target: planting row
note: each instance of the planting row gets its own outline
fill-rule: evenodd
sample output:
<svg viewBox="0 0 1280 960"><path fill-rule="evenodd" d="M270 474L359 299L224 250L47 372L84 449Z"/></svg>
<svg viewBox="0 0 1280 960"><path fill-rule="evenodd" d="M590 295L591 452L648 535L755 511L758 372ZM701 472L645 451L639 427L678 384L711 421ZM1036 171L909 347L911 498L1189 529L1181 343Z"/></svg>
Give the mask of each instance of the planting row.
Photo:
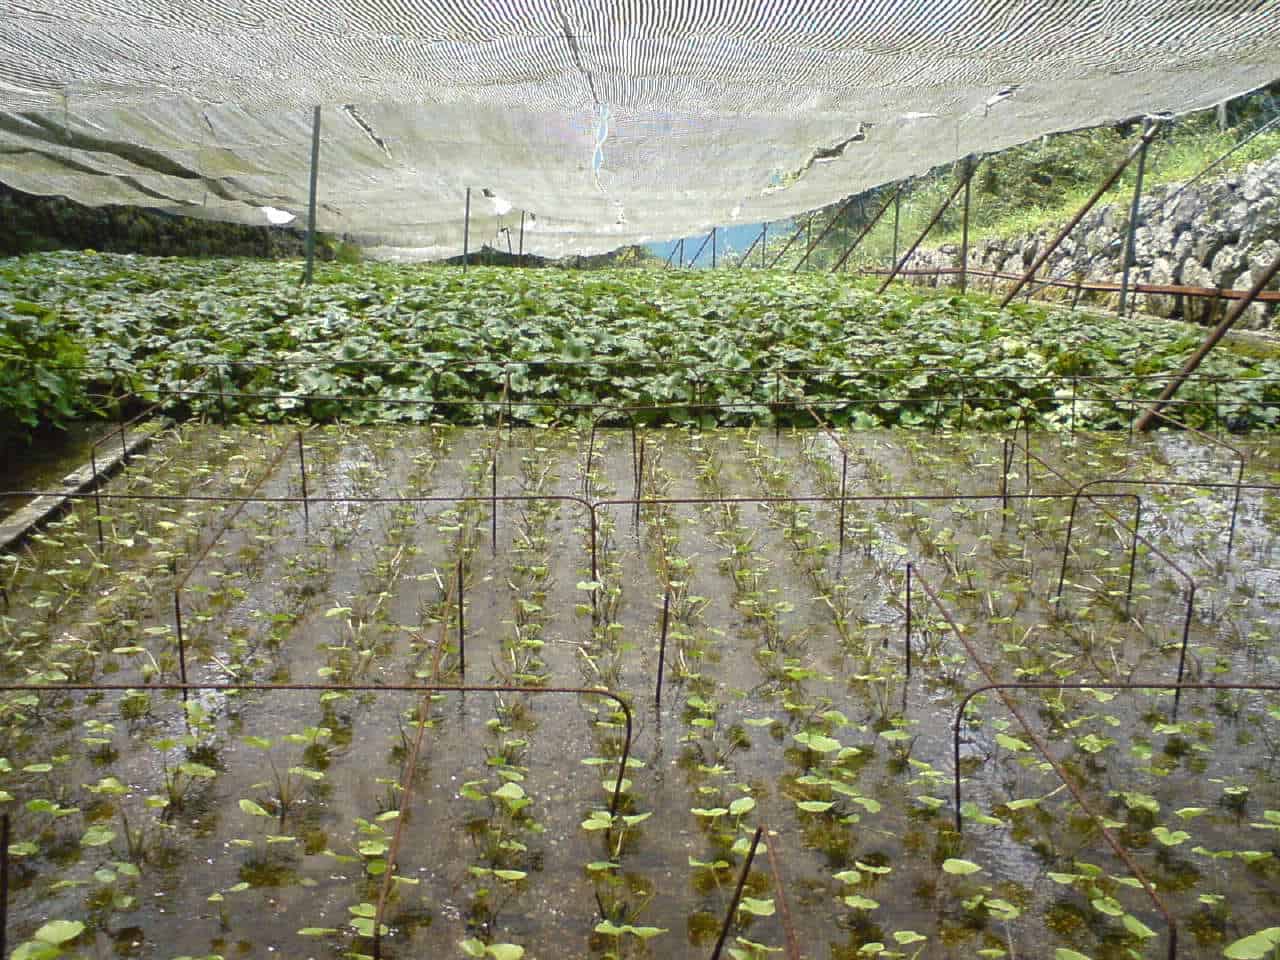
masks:
<svg viewBox="0 0 1280 960"><path fill-rule="evenodd" d="M1234 480L1243 454L1251 485L1275 479L1272 446L1164 436L1133 445L1117 437L1032 437L1010 449L991 435L680 429L600 432L450 427L251 429L191 425L176 432L4 562L6 683L110 686L111 690L5 691L2 797L11 825L9 937L28 957L103 952L159 958L247 955L709 956L728 916L725 953L752 960L799 945L809 956L1043 956L1046 943L1064 959L1163 955L1174 917L1182 956L1220 956L1233 942L1260 943L1276 905L1280 702L1271 691L1115 689L1129 683L1273 684L1275 495L1212 485ZM965 695L991 681L1071 685L978 694L952 737ZM962 831L954 824L954 744L959 743ZM519 688L467 693L402 689L416 685ZM736 901L736 886L759 827L765 830ZM1080 482L1101 483L1071 509Z"/></svg>

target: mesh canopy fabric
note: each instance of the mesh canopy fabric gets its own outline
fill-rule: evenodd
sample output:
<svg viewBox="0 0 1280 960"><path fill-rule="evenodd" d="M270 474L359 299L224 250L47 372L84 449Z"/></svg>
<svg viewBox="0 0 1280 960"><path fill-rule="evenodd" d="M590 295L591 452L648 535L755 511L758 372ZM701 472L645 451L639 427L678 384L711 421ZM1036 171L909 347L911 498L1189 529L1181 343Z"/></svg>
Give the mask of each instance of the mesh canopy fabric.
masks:
<svg viewBox="0 0 1280 960"><path fill-rule="evenodd" d="M323 106L318 226L380 250L427 258L461 252L464 191L473 188L471 244L517 245L520 211L526 211L525 250L546 255L588 253L730 225L778 219L973 152L992 152L1051 132L1209 106L1280 77L1280 0L634 0L495 0L487 3L393 0L0 0L0 180L29 193L61 194L86 203L132 203L195 216L265 224L264 206L305 216L313 104Z"/></svg>

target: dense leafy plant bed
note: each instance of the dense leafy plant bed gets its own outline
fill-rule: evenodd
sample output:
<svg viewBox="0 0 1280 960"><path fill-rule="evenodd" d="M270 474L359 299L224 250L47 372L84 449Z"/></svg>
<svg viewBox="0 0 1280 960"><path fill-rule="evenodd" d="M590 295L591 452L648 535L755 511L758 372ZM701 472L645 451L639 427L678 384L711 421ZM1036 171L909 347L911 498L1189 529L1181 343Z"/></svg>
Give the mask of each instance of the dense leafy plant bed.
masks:
<svg viewBox="0 0 1280 960"><path fill-rule="evenodd" d="M579 428L496 430L438 424L308 429L275 426L189 426L174 432L108 486L99 515L89 499L0 565L3 681L18 684L118 683L128 690L0 693L0 805L11 817L9 939L23 957L363 957L374 951L395 957L709 957L757 826L767 829L729 929L726 956L757 960L787 949L787 922L807 957L1163 958L1170 930L1141 883L1146 878L1178 922L1181 958L1267 956L1280 890L1280 696L1246 691L1183 691L1176 712L1168 691L1103 689L1105 682L1169 682L1178 672L1188 576L1196 580L1186 680L1262 684L1280 679L1273 639L1280 502L1268 491L1245 491L1227 556L1231 492L1171 484L1231 479L1235 461L1220 447L1177 434L1128 445L1122 436L1033 436L1032 477L1016 457L1001 500L1001 439L990 434L663 429L605 432L593 446ZM1128 596L1131 504L1102 498L1078 510L1062 596L1056 587L1071 492L1084 478L1146 477L1132 597ZM626 728L618 704L599 695L413 694L393 685L463 681L462 634L468 684L612 689L629 702L636 735L612 811ZM986 679L975 657L1000 679L1096 684L1096 688L1011 693L1027 730L993 693L980 696L959 723L963 832L954 829L952 730L962 698ZM164 691L185 672L192 684L369 684L382 690ZM1265 438L1244 443L1253 482L1277 480L1279 450ZM911 676L904 650L907 561L914 566ZM1046 762L1038 737L1081 795L1083 807ZM655 704L660 637L667 634L661 704ZM1126 864L1105 843L1104 826L1130 855Z"/></svg>
<svg viewBox="0 0 1280 960"><path fill-rule="evenodd" d="M516 416L533 423L573 420L575 414L552 404L678 404L742 402L751 405L728 420L741 424L779 418L802 426L813 422L799 409L768 406L802 393L811 400L848 402L830 416L853 425L1004 425L1029 402L1042 425L1063 425L1074 416L1086 426L1111 429L1128 423L1130 407L1111 398L1151 395L1159 385L1129 378L1173 373L1203 334L1191 327L1017 305L1002 312L985 296L953 297L906 289L879 296L845 277L724 271L596 273L325 264L311 288L299 288L297 265L228 260L199 261L85 254L43 254L0 262L0 317L49 316L86 351L89 379L142 393L192 390L177 399L184 408L248 413L256 419L475 419L476 408L432 404L441 401L498 401L508 384ZM1252 379L1221 386L1189 385L1182 391L1184 417L1198 425L1224 419L1235 429L1272 425L1280 411L1280 388L1262 378L1280 375L1277 364L1239 356L1220 346L1201 369L1208 376ZM665 413L667 419L696 419L698 410ZM1079 408L1072 397L1105 401Z"/></svg>

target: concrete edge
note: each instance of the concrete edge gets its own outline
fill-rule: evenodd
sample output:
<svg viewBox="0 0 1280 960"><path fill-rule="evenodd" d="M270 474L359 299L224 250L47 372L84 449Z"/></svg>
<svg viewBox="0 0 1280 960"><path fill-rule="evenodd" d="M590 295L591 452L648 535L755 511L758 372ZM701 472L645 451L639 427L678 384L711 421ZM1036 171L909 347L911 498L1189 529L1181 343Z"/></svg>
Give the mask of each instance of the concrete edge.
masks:
<svg viewBox="0 0 1280 960"><path fill-rule="evenodd" d="M35 498L0 522L0 553L8 552L19 545L33 532L68 509L74 495L89 492L95 488L93 464L88 463L61 479L67 494L49 495ZM109 454L98 462L98 480L109 478L124 468L127 458L146 449L158 434L171 423L166 419L156 419L131 427L126 434L126 443L123 449L117 444L111 445Z"/></svg>

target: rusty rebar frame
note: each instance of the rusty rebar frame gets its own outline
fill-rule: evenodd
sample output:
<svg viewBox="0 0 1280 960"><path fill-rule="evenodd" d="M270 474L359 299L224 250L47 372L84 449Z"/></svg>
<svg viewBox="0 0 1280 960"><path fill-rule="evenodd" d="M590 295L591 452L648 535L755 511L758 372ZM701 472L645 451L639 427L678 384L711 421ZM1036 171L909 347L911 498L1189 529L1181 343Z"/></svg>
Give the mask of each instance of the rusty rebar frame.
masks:
<svg viewBox="0 0 1280 960"><path fill-rule="evenodd" d="M1191 299L1238 300L1248 295L1248 290L1202 287L1177 284L1158 284L1135 282L1128 287L1134 294L1187 297ZM1033 293L1042 293L1049 287L1073 293L1073 310L1083 293L1113 293L1119 291L1119 284L1111 281L1088 281L1082 277L1072 279L1050 276L1038 276L1025 282L1039 289ZM959 276L959 267L937 267L903 269L898 272L898 278L913 277L931 278L938 282L942 277ZM992 282L989 289L993 289L995 281L1018 281L1023 275L982 269L969 269L968 274L972 277L985 278ZM1253 301L1257 303L1274 304L1280 302L1280 291L1263 291ZM885 276L888 269L867 269L863 273L873 276Z"/></svg>
<svg viewBox="0 0 1280 960"><path fill-rule="evenodd" d="M1120 683L1116 682L1070 683L1042 681L988 683L968 691L960 702L953 725L953 796L956 833L962 833L962 783L960 753L960 736L966 712L975 697L991 690L997 693L1038 748L1063 785L1071 792L1077 804L1096 824L1116 854L1139 882L1165 919L1169 930L1168 960L1177 960L1177 924L1169 910L1126 849L1114 837L1105 825L1105 819L1085 802L1082 790L1048 751L1044 743L1011 706L1003 691L1010 690L1125 690L1175 690L1175 698L1184 690L1209 691L1213 690L1280 691L1280 684L1206 683ZM947 611L939 605L945 616Z"/></svg>
<svg viewBox="0 0 1280 960"><path fill-rule="evenodd" d="M1221 447L1238 459L1236 482L1237 491L1233 503L1226 553L1229 558L1233 546L1235 529L1240 500L1239 487L1243 482L1248 461L1248 457L1242 450L1223 440L1189 425L1159 410L1153 409L1149 411L1151 418L1158 417L1167 424L1190 433L1212 446ZM1109 394L1111 401L1119 403L1121 399Z"/></svg>
<svg viewBox="0 0 1280 960"><path fill-rule="evenodd" d="M1197 580L1176 562L1154 542L1137 532L1135 527L1134 538L1147 546L1151 553L1171 568L1177 576L1183 579L1186 587L1186 609L1183 619L1177 679L1178 683L1182 681L1189 642L1191 624L1194 618L1194 602L1197 591ZM1027 458L1027 463L1025 479L1029 493L1030 487L1030 465L1033 460L1064 481L1070 483L1070 479L1042 458L1030 450L1029 439L1024 448ZM1100 509L1114 522L1123 526L1125 522L1106 508L1099 505ZM1063 605L1060 592L1059 599L1056 605L1059 613ZM1179 695L1175 694L1174 716L1176 716ZM1011 444L1016 447L1016 440Z"/></svg>
<svg viewBox="0 0 1280 960"><path fill-rule="evenodd" d="M843 507L846 502L926 500L940 501L982 499L1010 499L1007 490L999 494L955 495L905 495L817 497L780 497L706 498L672 499L663 498L599 501L595 503L570 495L528 496L504 496L497 499L504 501L523 501L548 500L576 502L586 506L591 517L593 534L596 527L596 510L603 506L632 504L637 505L665 503L792 502L839 502ZM490 502L493 497L387 497L365 498L343 497L307 497L305 491L305 463L300 459L300 466L303 471L304 493L302 497L281 497L271 498L219 496L143 495L105 495L110 499L157 500L204 500L239 501L241 510L248 502L301 502L305 506L310 499L319 502L461 502L469 501ZM573 692L587 694L612 695L605 691L582 688L503 688L407 685L403 687L391 687L383 685L369 685L371 689L392 690L400 689L425 691L438 690L486 690L520 692ZM204 685L183 683L177 684L145 684L144 689L181 689L185 692L192 688L249 690L260 689L339 689L334 685L272 685L238 684ZM1253 484L1220 484L1183 481L1177 485L1196 487L1237 489L1280 489L1276 485ZM51 690L90 689L140 689L138 685L91 685L51 684L46 687ZM1015 499L1048 499L1071 497L1074 503L1082 493L1078 490L1073 494L1032 494L1014 495ZM1148 685L1171 689L1185 688L1232 688L1227 685L1180 684ZM273 471L291 445L286 443L264 477L259 480L259 486ZM939 607L945 611L925 581L921 580L921 585ZM33 491L3 492L0 496L19 495L34 495ZM1057 473L1052 467L1030 452L1029 447L1027 452L1051 471ZM1089 497L1124 496L1135 496L1122 494L1096 494ZM837 401L835 405L850 406L854 401ZM1082 686L1106 687L1107 683L1082 684ZM1122 480L1109 481L1101 479L1089 483L1126 482ZM883 397L866 403L890 402ZM505 401L499 405L499 426ZM233 515L224 526L224 530L235 520ZM350 685L349 689L363 689L363 685ZM742 406L757 407L759 403L746 403ZM12 689L13 685L0 685L0 689ZM620 772L620 780L625 770L625 759ZM31 685L18 685L25 688L40 689ZM913 400L926 400L932 398L907 398ZM615 790L614 800L616 805L618 795ZM671 405L687 407L687 403ZM300 443L303 436L299 433L297 438ZM1148 481L1157 485L1162 481ZM204 552L212 548L212 542ZM1122 686L1144 686L1135 684Z"/></svg>
<svg viewBox="0 0 1280 960"><path fill-rule="evenodd" d="M120 437L121 457L119 464L122 469L128 466L128 452L126 436L126 427L135 424L152 414L164 405L164 401L157 401L135 416L126 420L122 419L116 427L93 442L89 448L92 490L98 490L107 477L98 470L97 450L109 441L118 433ZM97 529L99 548L103 548L105 544L104 533L100 517L97 522ZM98 514L102 513L99 507Z"/></svg>
<svg viewBox="0 0 1280 960"><path fill-rule="evenodd" d="M185 684L187 680L185 645L183 626L181 596L184 587L199 566L234 523L250 502L258 502L252 497L275 472L292 446L287 440L266 465L262 474L254 483L246 497L240 500L209 539L207 545L190 561L185 572L175 579L173 590L174 625L179 659L179 674L181 682ZM308 510L306 502L305 467L303 473L303 498L304 511ZM301 453L303 430L297 433L298 448ZM95 504L102 498L95 488ZM113 495L107 494L107 498L112 499ZM187 698L185 689L182 697Z"/></svg>
<svg viewBox="0 0 1280 960"><path fill-rule="evenodd" d="M622 753L609 811L611 819L617 816L632 744L633 720L630 707L622 696L610 690L601 688L498 685L262 683L181 683L139 684L95 683L25 684L0 683L0 692L33 691L37 693L77 691L88 692L120 692L181 690L184 700L190 690L233 692L278 692L289 691L399 693L480 693L549 694L605 697L616 702L624 715L625 729ZM373 924L374 958L380 958L382 915L385 900L385 896L380 897ZM7 924L7 882L0 907L5 913L0 919L0 943L5 936L4 929ZM7 881L8 837L7 814L1 827L5 842L2 852L6 868L3 877ZM402 813L411 796L412 785L410 780L407 785L402 784ZM386 877L393 878L396 866L394 849L388 859ZM425 730L425 717L420 717L421 730Z"/></svg>
<svg viewBox="0 0 1280 960"><path fill-rule="evenodd" d="M1088 484L1087 482L1071 496L1071 502L1056 593L1051 600L1061 605L1067 567L1068 555L1080 498ZM1129 553L1129 569L1127 581L1125 611L1126 618L1130 613L1137 558L1138 537L1141 520L1141 499L1136 497L1133 527L1133 535Z"/></svg>
<svg viewBox="0 0 1280 960"><path fill-rule="evenodd" d="M755 831L741 871L716 943L711 955L711 960L719 960L724 945L743 894L745 886L756 851L764 830L764 826L757 826Z"/></svg>
<svg viewBox="0 0 1280 960"><path fill-rule="evenodd" d="M774 400L749 400L722 402L677 402L661 404L604 406L603 411L594 416L589 435L587 457L583 472L584 496L590 497L590 474L594 459L595 438L605 421L612 418L625 418L632 435L633 459L633 473L635 477L637 497L639 493L639 471L636 449L637 414L660 413L671 410L697 410L722 411L731 415L767 407L773 415L780 409L803 410L813 417L817 428L829 430L829 426L817 416L816 409L836 409L841 410L886 404L934 404L933 423L935 431L939 424L942 402L960 401L962 414L965 405L971 401L1002 399L990 397L973 397L963 393L958 396L933 395L921 397L891 395L839 400L783 400L780 396L782 374L778 372L775 384ZM1016 398L1004 398L1023 406L1023 417L1026 415L1025 404Z"/></svg>
<svg viewBox="0 0 1280 960"><path fill-rule="evenodd" d="M1103 818L1086 803L1078 786L1070 779L1050 752L1042 737L1030 726L1012 699L997 689L997 694L1020 725L1075 798L1078 804L1094 822L1115 853L1138 881L1157 910L1165 919L1169 934L1168 960L1176 960L1178 927L1175 919L1145 874L1107 827ZM917 571L916 579L946 621L951 631L960 642L971 660L995 690L999 687L999 681L966 638L953 617L926 580ZM962 833L960 811L958 805L955 812L957 833Z"/></svg>

